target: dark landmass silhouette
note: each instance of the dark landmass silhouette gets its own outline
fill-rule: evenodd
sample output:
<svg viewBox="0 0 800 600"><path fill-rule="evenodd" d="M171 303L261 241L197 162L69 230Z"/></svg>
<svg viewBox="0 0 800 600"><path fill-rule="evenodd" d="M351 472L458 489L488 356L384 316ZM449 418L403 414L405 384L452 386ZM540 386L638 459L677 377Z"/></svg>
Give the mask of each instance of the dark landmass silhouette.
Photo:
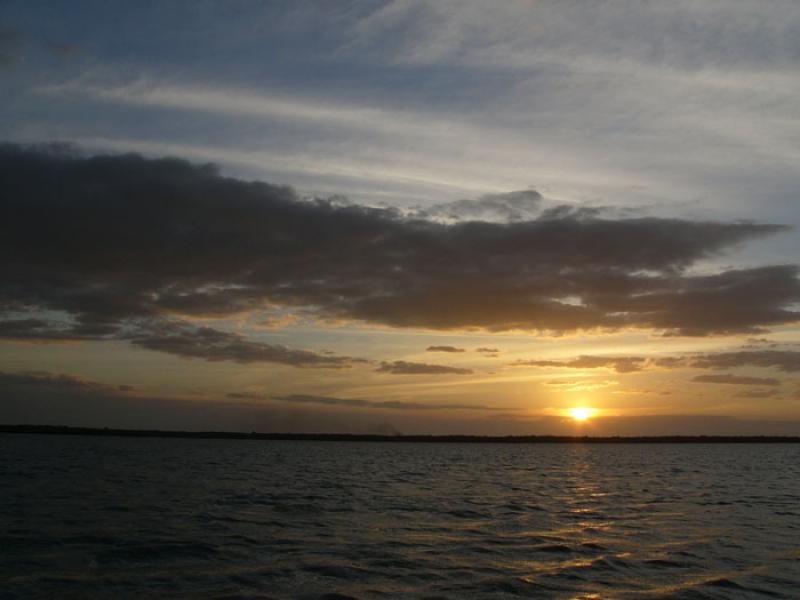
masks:
<svg viewBox="0 0 800 600"><path fill-rule="evenodd" d="M659 436L608 436L604 437L539 435L518 436L438 435L399 435L320 433L275 433L207 431L176 431L100 428L43 425L0 425L0 433L78 435L93 436L155 437L201 439L277 440L292 441L438 443L502 443L509 444L550 443L722 443L800 443L800 436L683 436L679 435Z"/></svg>

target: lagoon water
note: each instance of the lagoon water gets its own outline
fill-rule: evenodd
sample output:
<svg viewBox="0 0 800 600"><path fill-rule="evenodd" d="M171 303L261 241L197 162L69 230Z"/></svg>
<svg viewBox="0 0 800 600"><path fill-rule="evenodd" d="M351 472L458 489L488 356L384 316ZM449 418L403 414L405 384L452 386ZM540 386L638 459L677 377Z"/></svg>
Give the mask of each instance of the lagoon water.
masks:
<svg viewBox="0 0 800 600"><path fill-rule="evenodd" d="M0 438L0 598L427 598L431 599L554 598L800 598L800 444L493 445L161 439L6 434Z"/></svg>

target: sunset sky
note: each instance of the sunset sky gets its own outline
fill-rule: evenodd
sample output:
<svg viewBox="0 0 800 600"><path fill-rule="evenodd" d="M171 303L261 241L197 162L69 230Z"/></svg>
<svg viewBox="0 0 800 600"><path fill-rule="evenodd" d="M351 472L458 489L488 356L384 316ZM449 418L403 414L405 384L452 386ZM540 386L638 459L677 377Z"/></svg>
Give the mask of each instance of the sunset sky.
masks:
<svg viewBox="0 0 800 600"><path fill-rule="evenodd" d="M5 0L0 10L0 423L297 432L637 435L666 434L800 434L800 34L800 4L794 0L599 1L537 0L137 2ZM576 408L592 408L588 419L574 418Z"/></svg>

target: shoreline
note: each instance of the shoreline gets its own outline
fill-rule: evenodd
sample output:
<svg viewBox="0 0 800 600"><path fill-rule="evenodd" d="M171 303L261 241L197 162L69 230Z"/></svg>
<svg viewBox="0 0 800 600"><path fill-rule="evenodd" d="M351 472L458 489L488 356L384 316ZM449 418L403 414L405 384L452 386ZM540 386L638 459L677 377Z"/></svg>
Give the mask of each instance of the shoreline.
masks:
<svg viewBox="0 0 800 600"><path fill-rule="evenodd" d="M0 433L17 434L72 435L159 438L206 439L227 439L273 441L369 442L422 443L523 444L549 443L572 444L578 443L599 444L692 443L800 443L800 436L733 436L705 435L635 436L566 436L544 435L505 436L453 435L398 435L323 433L302 433L198 431L150 430L39 425L0 425Z"/></svg>

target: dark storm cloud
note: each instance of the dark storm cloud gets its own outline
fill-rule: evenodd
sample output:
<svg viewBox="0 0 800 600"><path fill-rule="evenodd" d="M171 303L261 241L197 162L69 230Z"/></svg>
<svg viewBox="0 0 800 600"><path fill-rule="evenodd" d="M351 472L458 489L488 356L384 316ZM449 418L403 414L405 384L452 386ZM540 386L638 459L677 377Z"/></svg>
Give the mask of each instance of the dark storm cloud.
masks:
<svg viewBox="0 0 800 600"><path fill-rule="evenodd" d="M325 405L388 409L403 410L466 410L489 411L508 411L508 408L493 407L482 405L460 404L437 404L397 401L375 401L300 394L281 396L274 396L272 398L286 402L306 404L307 403ZM235 398L241 398L248 393L240 394L233 393L228 396Z"/></svg>
<svg viewBox="0 0 800 600"><path fill-rule="evenodd" d="M314 313L323 318L350 319L398 327L564 332L602 328L636 327L689 335L752 332L767 326L799 321L791 306L800 300L796 266L783 265L690 276L683 269L741 242L783 230L782 226L653 218L606 219L570 213L510 223L464 222L449 224L402 216L395 210L362 207L324 200L303 201L289 188L223 177L211 166L196 166L178 159L151 160L134 155L84 157L66 148L33 148L6 145L0 148L0 303L10 339L30 338L129 339L144 347L215 360L275 360L288 364L321 365L317 358L203 329L160 335L151 326L179 318L226 317L274 305ZM19 320L36 319L26 329ZM532 191L524 202L535 202Z"/></svg>
<svg viewBox="0 0 800 600"><path fill-rule="evenodd" d="M455 374L464 375L471 374L474 372L469 369L422 363L410 362L399 360L390 362L382 362L376 371L386 373L405 375L424 375Z"/></svg>
<svg viewBox="0 0 800 600"><path fill-rule="evenodd" d="M299 367L331 368L336 369L351 367L353 363L366 361L349 357L315 353L310 351L291 349L284 346L251 341L239 334L221 331L207 327L195 327L166 323L153 328L150 333L139 333L130 338L132 343L141 347L189 358L199 358L209 361L230 361L241 363L269 362Z"/></svg>
<svg viewBox="0 0 800 600"><path fill-rule="evenodd" d="M430 346L425 350L428 352L436 352L457 353L461 353L466 351L461 348L456 347L447 345L439 345L437 346Z"/></svg>
<svg viewBox="0 0 800 600"><path fill-rule="evenodd" d="M766 378L746 376L739 376L731 374L710 374L706 375L700 375L695 377L690 381L698 383L730 384L733 385L757 385L776 386L780 385L780 381L773 378Z"/></svg>
<svg viewBox="0 0 800 600"><path fill-rule="evenodd" d="M618 373L627 373L642 370L646 362L645 358L628 356L620 357L591 356L583 355L576 358L564 361L560 360L521 360L511 364L514 366L530 366L584 369L603 368L609 368L613 369Z"/></svg>

